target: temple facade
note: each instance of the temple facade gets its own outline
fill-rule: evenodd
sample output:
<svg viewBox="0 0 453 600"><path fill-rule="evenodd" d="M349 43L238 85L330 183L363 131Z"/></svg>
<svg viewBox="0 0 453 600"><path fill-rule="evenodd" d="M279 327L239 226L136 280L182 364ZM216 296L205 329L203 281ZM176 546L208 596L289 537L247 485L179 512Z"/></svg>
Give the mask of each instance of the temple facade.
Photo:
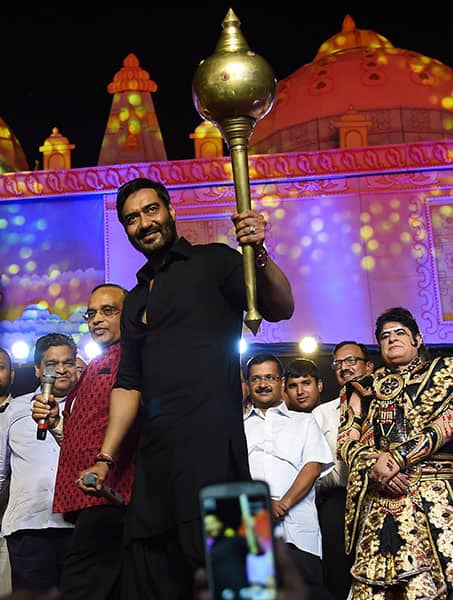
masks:
<svg viewBox="0 0 453 600"><path fill-rule="evenodd" d="M293 344L306 335L313 335L321 344L332 345L344 338L375 345L373 334L376 317L390 306L403 305L413 312L428 344L453 345L453 72L450 67L411 51L397 49L382 35L358 29L348 15L340 32L322 44L314 61L278 83L274 109L254 128L249 155L252 206L265 214L269 223L268 250L292 282L296 304L294 316L287 322L263 324L255 337L245 327L243 336L250 341L278 345ZM236 247L230 216L236 208L230 158L224 155L217 130L203 124L193 132L195 159L168 161L151 95L156 85L131 54L110 85L113 103L97 165L72 170L68 158L73 140L67 140L59 147L43 143L43 151L52 152L53 161L46 170L24 170L20 147L16 142L17 169L12 151L2 161L10 166L0 177L0 258L2 265L0 293L0 345L8 348L22 336L33 340L50 330L71 333L79 344L87 337L87 327L82 317L91 288L107 280L131 288L144 258L131 247L115 216L116 188L137 175L159 180L169 187L180 233L193 243L222 241Z"/></svg>

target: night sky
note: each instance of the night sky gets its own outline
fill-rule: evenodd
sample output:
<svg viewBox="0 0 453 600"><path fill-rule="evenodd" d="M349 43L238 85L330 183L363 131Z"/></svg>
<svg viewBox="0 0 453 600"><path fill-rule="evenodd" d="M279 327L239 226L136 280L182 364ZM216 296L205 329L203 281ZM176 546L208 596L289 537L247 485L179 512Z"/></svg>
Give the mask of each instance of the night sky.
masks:
<svg viewBox="0 0 453 600"><path fill-rule="evenodd" d="M97 15L83 9L64 16L45 9L26 15L0 15L0 43L2 80L0 96L0 114L21 142L31 168L42 157L39 148L55 126L77 147L72 153L72 167L96 166L112 100L107 87L129 53L136 54L141 66L159 86L152 96L169 160L193 158L193 141L188 137L201 120L194 107L191 94L191 82L199 61L213 53L221 31L221 25L229 7L233 8L241 23L241 29L251 49L265 58L273 68L277 79L282 79L313 59L322 43L340 30L344 16L349 13L354 19L358 28L374 30L387 38L397 47L420 52L453 67L453 51L451 41L451 20L448 2L430 2L425 10L401 9L405 5L415 7L413 3L397 3L399 14L395 15L379 3L356 5L346 2L316 3L311 7L306 2L279 1L276 8L268 8L260 1L229 2L209 1L186 3L181 7L169 2L136 4L124 3L124 8Z"/></svg>

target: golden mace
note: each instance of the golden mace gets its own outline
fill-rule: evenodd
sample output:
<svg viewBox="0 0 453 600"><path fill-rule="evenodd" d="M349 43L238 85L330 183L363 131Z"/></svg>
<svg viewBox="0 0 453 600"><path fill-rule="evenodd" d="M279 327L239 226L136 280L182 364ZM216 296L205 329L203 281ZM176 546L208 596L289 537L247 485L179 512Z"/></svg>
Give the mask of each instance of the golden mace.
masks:
<svg viewBox="0 0 453 600"><path fill-rule="evenodd" d="M276 80L271 67L263 58L251 51L240 29L241 22L230 8L222 24L223 29L213 55L200 62L194 76L192 87L193 101L200 116L218 127L229 149L232 162L237 208L239 212L251 209L248 161L248 144L257 120L262 119L271 109L274 103ZM244 321L254 336L258 332L262 319L257 309L255 256L252 244L245 244L243 248L244 274L247 298L247 312Z"/></svg>

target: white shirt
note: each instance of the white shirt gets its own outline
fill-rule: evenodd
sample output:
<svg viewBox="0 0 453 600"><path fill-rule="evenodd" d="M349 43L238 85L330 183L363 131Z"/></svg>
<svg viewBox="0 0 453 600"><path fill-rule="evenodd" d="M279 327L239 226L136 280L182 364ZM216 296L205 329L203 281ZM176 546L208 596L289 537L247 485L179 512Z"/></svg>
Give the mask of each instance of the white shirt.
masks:
<svg viewBox="0 0 453 600"><path fill-rule="evenodd" d="M289 410L283 401L279 406L267 409L265 413L255 407L244 416L244 424L248 448L249 462L252 478L266 481L270 488L272 499L280 499L290 487L305 464L312 462L321 463L321 476L328 473L334 466L332 454L326 440L312 414ZM300 549L321 557L322 553L321 535L315 503L315 490L313 486L303 499L289 510L288 514L282 521L283 536L286 542L292 543Z"/></svg>
<svg viewBox="0 0 453 600"><path fill-rule="evenodd" d="M45 440L36 440L37 425L31 415L32 400L38 391L14 398L5 412L0 433L0 492L11 472L10 482L9 501L3 517L1 535L6 536L20 530L68 527L74 526L65 521L62 515L52 513L52 509L55 481L59 455L59 447L53 436L48 434ZM60 412L64 406L64 398L60 403Z"/></svg>
<svg viewBox="0 0 453 600"><path fill-rule="evenodd" d="M6 406L7 407L12 400L12 397L10 393L8 396L8 397L1 402L0 403L0 408L2 408L5 404ZM0 419L3 412L5 411L1 411L0 414Z"/></svg>
<svg viewBox="0 0 453 600"><path fill-rule="evenodd" d="M346 487L347 481L347 467L345 463L337 458L336 451L338 431L340 420L340 397L331 401L323 403L317 406L312 412L322 431L326 438L335 461L335 467L326 477L319 481L319 487L322 489L337 487Z"/></svg>
<svg viewBox="0 0 453 600"><path fill-rule="evenodd" d="M1 528L1 521L8 502L9 492L9 482L7 481L3 487L0 493L0 530ZM2 402L0 404L0 409L2 409L0 413L0 433L4 426L5 412L7 411L12 400L11 394L9 394L7 398ZM2 590L1 583L0 584L0 595Z"/></svg>

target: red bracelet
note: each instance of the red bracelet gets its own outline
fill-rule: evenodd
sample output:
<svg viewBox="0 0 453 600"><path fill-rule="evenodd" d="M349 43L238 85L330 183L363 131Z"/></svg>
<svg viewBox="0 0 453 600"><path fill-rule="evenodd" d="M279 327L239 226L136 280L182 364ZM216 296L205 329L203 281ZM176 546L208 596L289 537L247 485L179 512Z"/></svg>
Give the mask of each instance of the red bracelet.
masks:
<svg viewBox="0 0 453 600"><path fill-rule="evenodd" d="M96 456L94 460L95 463L99 462L103 462L109 465L109 466L113 465L114 461L113 457L111 455L101 452L99 452Z"/></svg>

